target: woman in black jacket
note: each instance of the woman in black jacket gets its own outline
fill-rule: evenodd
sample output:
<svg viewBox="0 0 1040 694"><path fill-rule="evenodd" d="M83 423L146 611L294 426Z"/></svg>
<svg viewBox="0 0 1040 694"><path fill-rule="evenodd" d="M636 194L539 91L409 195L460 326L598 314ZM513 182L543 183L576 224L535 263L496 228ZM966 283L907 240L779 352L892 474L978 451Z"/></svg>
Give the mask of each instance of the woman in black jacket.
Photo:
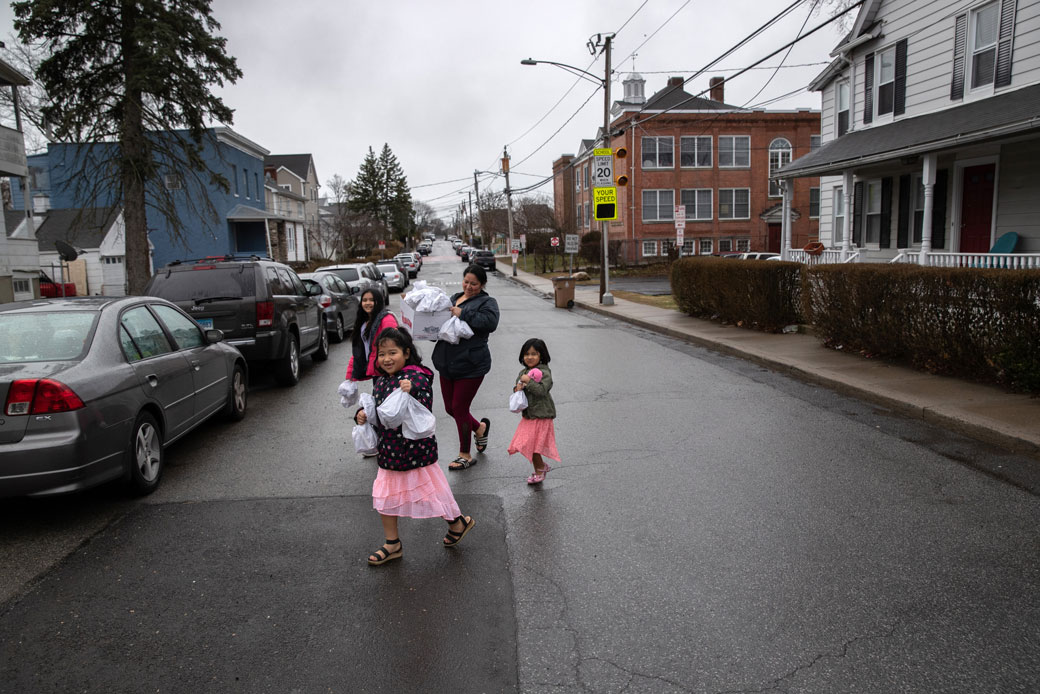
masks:
<svg viewBox="0 0 1040 694"><path fill-rule="evenodd" d="M499 319L498 303L484 290L487 280L485 269L472 264L464 270L463 291L452 296L453 305L452 314L468 324L474 335L453 345L443 340L437 342L431 358L440 376L440 384L446 411L456 422L460 444L459 455L449 464L449 470L464 470L476 462L470 453L470 436L474 435L477 452L483 452L487 447L490 424L488 417L477 421L470 412L470 406L484 377L491 369L491 358L487 336L497 328Z"/></svg>

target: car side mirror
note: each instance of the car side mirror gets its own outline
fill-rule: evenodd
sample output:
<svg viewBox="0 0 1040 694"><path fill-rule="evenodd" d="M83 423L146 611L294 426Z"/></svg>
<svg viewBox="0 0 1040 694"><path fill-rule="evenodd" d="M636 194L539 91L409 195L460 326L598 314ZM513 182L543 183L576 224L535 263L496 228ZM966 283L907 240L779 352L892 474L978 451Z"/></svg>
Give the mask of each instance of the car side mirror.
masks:
<svg viewBox="0 0 1040 694"><path fill-rule="evenodd" d="M308 296L318 296L323 293L323 289L320 285L316 284L311 284L306 287L306 291Z"/></svg>
<svg viewBox="0 0 1040 694"><path fill-rule="evenodd" d="M209 329L205 331L205 336L208 343L217 343L223 341L224 337L223 331L216 329Z"/></svg>

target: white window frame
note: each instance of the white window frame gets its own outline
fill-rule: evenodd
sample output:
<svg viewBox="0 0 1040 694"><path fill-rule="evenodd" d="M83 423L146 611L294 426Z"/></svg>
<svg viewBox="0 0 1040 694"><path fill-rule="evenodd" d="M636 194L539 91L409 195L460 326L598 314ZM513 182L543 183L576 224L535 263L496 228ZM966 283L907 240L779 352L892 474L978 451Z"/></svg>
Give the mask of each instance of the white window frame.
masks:
<svg viewBox="0 0 1040 694"><path fill-rule="evenodd" d="M12 280L12 290L15 295L20 294L32 293L32 280L21 278Z"/></svg>
<svg viewBox="0 0 1040 694"><path fill-rule="evenodd" d="M643 189L641 198L642 214L641 218L643 223L674 222L675 191L671 189ZM647 205L647 194L654 194L654 202L652 206ZM668 196L668 204L661 203L662 195L666 192ZM654 213L652 217L648 217L648 211L652 209Z"/></svg>
<svg viewBox="0 0 1040 694"><path fill-rule="evenodd" d="M820 148L822 144L822 136L819 134L810 134L810 153L814 152Z"/></svg>
<svg viewBox="0 0 1040 694"><path fill-rule="evenodd" d="M714 202L713 189L709 188L704 188L700 189L680 189L680 204L685 205L685 219L688 221L711 221L713 218L713 206ZM687 204L684 198L684 193L694 193L694 205ZM707 204L703 205L699 204L700 200L704 197L703 193L707 193Z"/></svg>
<svg viewBox="0 0 1040 694"><path fill-rule="evenodd" d="M694 239L684 239L682 251L682 256L694 256Z"/></svg>
<svg viewBox="0 0 1040 694"><path fill-rule="evenodd" d="M970 10L965 65L966 74L964 82L968 92L980 95L992 94L994 88L996 71L997 47L1001 15L999 2L994 1ZM984 12L995 11L992 43L988 43L981 46L976 45L980 39L978 29L978 19ZM976 74L976 57L986 53L992 53L992 62L987 81L975 86Z"/></svg>
<svg viewBox="0 0 1040 694"><path fill-rule="evenodd" d="M701 238L698 242L699 251L697 252L701 255L712 255L714 248L714 240L711 238Z"/></svg>
<svg viewBox="0 0 1040 694"><path fill-rule="evenodd" d="M642 257L658 257L658 242L655 240L642 240Z"/></svg>
<svg viewBox="0 0 1040 694"><path fill-rule="evenodd" d="M664 170L673 169L675 165L675 158L674 137L670 136L643 136L641 140L641 167L645 170ZM660 150L661 143L667 141L669 150L667 154L671 161L666 165L661 165L661 158L662 154ZM647 146L648 141L654 141L653 156L652 161L648 159ZM652 162L648 165L648 161Z"/></svg>
<svg viewBox="0 0 1040 694"><path fill-rule="evenodd" d="M810 187L809 192L809 219L820 219L821 201L821 191L820 187ZM813 214L813 195L814 191L816 196L816 215Z"/></svg>
<svg viewBox="0 0 1040 694"><path fill-rule="evenodd" d="M685 169L708 168L712 168L714 154L712 136L680 136L680 168ZM687 152L687 144L692 144L693 164L683 164L682 161L684 156ZM703 157L703 155L707 155L707 163L698 163Z"/></svg>
<svg viewBox="0 0 1040 694"><path fill-rule="evenodd" d="M834 133L835 138L842 136L852 130L851 92L849 83L846 81L841 81L836 84ZM846 126L844 134L841 131L840 122L842 113L846 113Z"/></svg>
<svg viewBox="0 0 1040 694"><path fill-rule="evenodd" d="M910 226L908 244L911 246L920 246L921 241L917 239L923 238L924 187L921 174L914 174L911 181L910 218Z"/></svg>
<svg viewBox="0 0 1040 694"><path fill-rule="evenodd" d="M878 179L864 181L864 198L862 208L863 219L861 243L863 247L874 249L880 249L882 203L882 181Z"/></svg>
<svg viewBox="0 0 1040 694"><path fill-rule="evenodd" d="M845 202L843 186L835 186L832 190L832 242L835 246L843 244L844 236Z"/></svg>
<svg viewBox="0 0 1040 694"><path fill-rule="evenodd" d="M583 207L580 201L576 203L576 208L575 227L580 229L583 225Z"/></svg>
<svg viewBox="0 0 1040 694"><path fill-rule="evenodd" d="M583 167L583 177L584 185L585 189L589 189L589 166L587 165Z"/></svg>
<svg viewBox="0 0 1040 694"><path fill-rule="evenodd" d="M749 135L718 135L718 152L717 156L719 169L743 169L750 168L750 146L751 144ZM747 163L737 163L738 148L736 146L738 140L747 142L746 151ZM729 164L723 164L723 153L725 152L731 157L733 163Z"/></svg>
<svg viewBox="0 0 1040 694"><path fill-rule="evenodd" d="M590 205L587 201L583 204L584 208L584 227L589 228L591 224L590 209Z"/></svg>
<svg viewBox="0 0 1040 694"><path fill-rule="evenodd" d="M785 165L789 163L792 158L793 148L790 141L783 137L777 137L770 143L768 152L769 156L768 169L769 173L768 190L768 197L773 198L781 197L782 193L779 181L773 178L773 174Z"/></svg>
<svg viewBox="0 0 1040 694"><path fill-rule="evenodd" d="M719 211L718 216L718 220L746 220L750 219L750 188L720 188L718 191L718 197L719 201L718 206ZM736 198L736 191L745 191L747 195L747 214L744 216L736 216L736 209L737 205ZM728 193L730 197L731 216L723 216L723 207L725 203L723 201L724 193Z"/></svg>
<svg viewBox="0 0 1040 694"><path fill-rule="evenodd" d="M178 174L164 174L164 185L167 190L179 190L183 189L183 178Z"/></svg>
<svg viewBox="0 0 1040 694"><path fill-rule="evenodd" d="M736 238L736 250L739 252L750 252L750 238Z"/></svg>
<svg viewBox="0 0 1040 694"><path fill-rule="evenodd" d="M296 229L295 225L287 225L287 255L290 260L296 260Z"/></svg>
<svg viewBox="0 0 1040 694"><path fill-rule="evenodd" d="M733 239L729 238L720 238L718 241L718 252L721 253L733 252Z"/></svg>
<svg viewBox="0 0 1040 694"><path fill-rule="evenodd" d="M883 49L877 50L874 55L873 107L875 120L890 120L894 118L895 96L896 45L892 45ZM890 85L892 96L889 110L881 112L881 92L882 88ZM882 83L885 59L891 59L891 77Z"/></svg>

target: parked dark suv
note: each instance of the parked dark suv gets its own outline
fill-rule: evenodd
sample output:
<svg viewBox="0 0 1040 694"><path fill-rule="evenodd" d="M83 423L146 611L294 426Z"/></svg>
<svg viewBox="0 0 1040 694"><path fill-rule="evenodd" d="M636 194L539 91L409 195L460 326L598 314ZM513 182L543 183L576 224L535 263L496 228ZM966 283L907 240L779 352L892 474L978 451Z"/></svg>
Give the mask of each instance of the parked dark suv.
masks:
<svg viewBox="0 0 1040 694"><path fill-rule="evenodd" d="M260 256L223 256L169 263L152 277L145 289L145 294L164 298L176 304L191 316L205 329L215 328L224 332L224 342L236 346L250 363L271 362L277 382L283 385L293 386L299 381L301 357L310 354L315 361L327 360L329 352L329 341L318 297L310 295L295 271L283 264Z"/></svg>

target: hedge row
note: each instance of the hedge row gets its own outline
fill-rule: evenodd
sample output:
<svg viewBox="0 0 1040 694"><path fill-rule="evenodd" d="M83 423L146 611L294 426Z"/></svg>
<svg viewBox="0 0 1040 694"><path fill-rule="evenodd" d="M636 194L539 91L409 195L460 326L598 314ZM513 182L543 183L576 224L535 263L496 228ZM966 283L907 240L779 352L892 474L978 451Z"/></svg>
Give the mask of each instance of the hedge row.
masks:
<svg viewBox="0 0 1040 694"><path fill-rule="evenodd" d="M672 291L678 306L686 313L773 332L794 321L810 324L826 345L902 362L932 372L1003 384L1016 390L1040 394L1040 271L925 267L910 265L857 264L804 266L800 264L693 257L676 262L672 269Z"/></svg>

